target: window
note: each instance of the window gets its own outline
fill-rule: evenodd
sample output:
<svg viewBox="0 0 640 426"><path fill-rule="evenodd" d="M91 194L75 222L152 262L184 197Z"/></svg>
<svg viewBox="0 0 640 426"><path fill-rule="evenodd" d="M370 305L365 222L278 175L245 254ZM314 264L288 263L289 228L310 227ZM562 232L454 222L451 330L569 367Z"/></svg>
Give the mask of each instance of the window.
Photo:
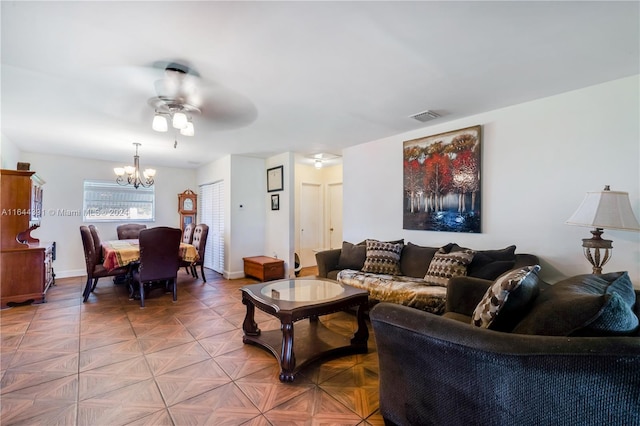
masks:
<svg viewBox="0 0 640 426"><path fill-rule="evenodd" d="M134 220L139 221L155 221L155 185L148 188L140 187L136 189L132 186L122 186L114 182L90 180L84 180L83 209L83 222L113 222Z"/></svg>

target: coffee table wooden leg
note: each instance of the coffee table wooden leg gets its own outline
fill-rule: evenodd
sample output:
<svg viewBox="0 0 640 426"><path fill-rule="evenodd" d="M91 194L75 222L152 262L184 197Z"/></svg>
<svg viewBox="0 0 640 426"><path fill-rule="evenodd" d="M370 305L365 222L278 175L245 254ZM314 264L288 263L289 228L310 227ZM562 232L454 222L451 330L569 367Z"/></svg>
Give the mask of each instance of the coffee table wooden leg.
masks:
<svg viewBox="0 0 640 426"><path fill-rule="evenodd" d="M279 378L281 382L293 382L294 378L293 372L296 364L294 351L293 348L294 330L293 323L282 323L281 327L282 333L281 363L281 372Z"/></svg>
<svg viewBox="0 0 640 426"><path fill-rule="evenodd" d="M254 319L255 307L253 303L250 300L243 298L242 302L247 306L247 312L243 324L243 330L246 335L252 336L256 336L260 335L260 330L257 325Z"/></svg>
<svg viewBox="0 0 640 426"><path fill-rule="evenodd" d="M364 313L368 306L368 302L365 302L358 307L357 316L357 320L358 328L355 333L352 339L351 338L351 343L355 345L362 345L366 347L368 339L369 334L368 329L366 322Z"/></svg>

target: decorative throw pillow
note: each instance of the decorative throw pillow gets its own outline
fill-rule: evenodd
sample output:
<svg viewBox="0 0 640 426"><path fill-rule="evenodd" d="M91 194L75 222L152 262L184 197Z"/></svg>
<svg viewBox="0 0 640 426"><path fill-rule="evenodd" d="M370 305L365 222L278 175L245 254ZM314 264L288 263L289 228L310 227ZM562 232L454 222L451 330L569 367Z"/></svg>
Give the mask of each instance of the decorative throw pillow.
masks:
<svg viewBox="0 0 640 426"><path fill-rule="evenodd" d="M401 275L400 264L400 258L403 247L403 243L395 243L383 242L375 240L366 240L366 257L362 271L365 272L392 275Z"/></svg>
<svg viewBox="0 0 640 426"><path fill-rule="evenodd" d="M468 250L446 253L444 249L440 248L435 254L429 265L427 272L423 280L432 285L447 286L449 279L453 277L467 275L467 267L473 259L474 254L474 250Z"/></svg>
<svg viewBox="0 0 640 426"><path fill-rule="evenodd" d="M515 244L502 249L486 250L476 250L474 258L467 268L467 275L473 277L494 280L502 274L512 268L515 263L516 257L515 252L516 248ZM453 244L450 250L451 252L469 250L468 248L458 246L457 244ZM508 264L503 262L513 262L513 265L504 270L504 266ZM498 262L502 262L499 265L493 265Z"/></svg>
<svg viewBox="0 0 640 426"><path fill-rule="evenodd" d="M361 244L355 245L349 242L344 241L342 245L342 249L339 257L337 269L349 269L360 270L364 265L366 257L366 244Z"/></svg>
<svg viewBox="0 0 640 426"><path fill-rule="evenodd" d="M410 277L420 278L424 277L427 272L428 268L433 257L438 250L438 247L425 247L413 244L409 242L404 247L401 255L400 264L402 275Z"/></svg>
<svg viewBox="0 0 640 426"><path fill-rule="evenodd" d="M599 275L585 274L572 277L556 283L540 294L529 314L513 329L513 333L540 335L571 336L595 336L630 335L638 330L639 320L633 310L636 300L635 292L627 272L616 272Z"/></svg>
<svg viewBox="0 0 640 426"><path fill-rule="evenodd" d="M540 269L540 265L534 265L507 272L496 279L494 283L488 288L483 298L476 307L472 315L472 324L482 328L489 328L501 312L507 305L507 300L511 300L510 295L514 294L518 288L526 282L530 283L530 285L525 284L526 287L537 287L537 273ZM528 293L526 297L518 297L515 301L514 305L526 305L531 299L532 292L525 292ZM512 309L513 312L518 309Z"/></svg>

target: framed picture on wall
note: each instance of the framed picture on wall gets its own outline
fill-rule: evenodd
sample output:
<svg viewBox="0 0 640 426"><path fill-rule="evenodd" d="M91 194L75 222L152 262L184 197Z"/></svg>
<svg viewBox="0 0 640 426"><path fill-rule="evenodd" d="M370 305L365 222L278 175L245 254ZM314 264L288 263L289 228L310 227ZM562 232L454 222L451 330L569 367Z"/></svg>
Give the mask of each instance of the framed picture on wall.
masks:
<svg viewBox="0 0 640 426"><path fill-rule="evenodd" d="M272 195L271 196L271 210L279 210L279 194L274 194Z"/></svg>
<svg viewBox="0 0 640 426"><path fill-rule="evenodd" d="M403 144L403 229L454 232L481 233L481 125L466 128L407 141Z"/></svg>
<svg viewBox="0 0 640 426"><path fill-rule="evenodd" d="M283 166L276 166L278 167L271 168L267 170L267 191L270 192L279 191L283 190Z"/></svg>

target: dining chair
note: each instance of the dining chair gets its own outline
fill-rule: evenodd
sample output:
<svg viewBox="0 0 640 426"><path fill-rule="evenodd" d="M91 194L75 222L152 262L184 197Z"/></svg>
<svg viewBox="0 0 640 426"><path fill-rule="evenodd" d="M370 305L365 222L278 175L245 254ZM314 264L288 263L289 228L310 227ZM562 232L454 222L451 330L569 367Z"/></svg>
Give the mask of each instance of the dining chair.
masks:
<svg viewBox="0 0 640 426"><path fill-rule="evenodd" d="M192 244L193 238L193 229L194 227L192 223L188 223L184 228L182 236L182 242L188 244ZM186 262L181 261L181 265L179 266L184 266L187 273L193 275L193 274L190 270L190 268L191 264Z"/></svg>
<svg viewBox="0 0 640 426"><path fill-rule="evenodd" d="M119 240L126 239L138 239L140 231L147 228L147 226L143 224L125 224L119 225L116 229L118 238Z"/></svg>
<svg viewBox="0 0 640 426"><path fill-rule="evenodd" d="M177 301L177 273L180 264L179 253L180 242L182 233L180 229L167 227L156 227L141 230L139 236L140 258L139 265L137 269L133 271L133 280L139 287L141 307L144 307L145 293L145 285L150 289L156 284L164 284L165 289L171 284L173 296L173 301Z"/></svg>
<svg viewBox="0 0 640 426"><path fill-rule="evenodd" d="M191 264L192 274L195 278L198 278L197 269L196 267L199 265L201 269L201 273L203 281L206 282L206 277L204 273L204 260L206 245L209 230L209 226L203 223L197 225L194 230L193 235L193 241L192 243L196 249L199 255L198 260Z"/></svg>
<svg viewBox="0 0 640 426"><path fill-rule="evenodd" d="M111 270L107 270L102 264L102 250L97 230L93 225L88 226L80 226L80 230L84 251L87 274L87 279L83 294L83 302L87 301L89 296L96 288L98 280L103 277L126 275L128 271L128 267L122 267ZM97 240L93 239L96 234Z"/></svg>

